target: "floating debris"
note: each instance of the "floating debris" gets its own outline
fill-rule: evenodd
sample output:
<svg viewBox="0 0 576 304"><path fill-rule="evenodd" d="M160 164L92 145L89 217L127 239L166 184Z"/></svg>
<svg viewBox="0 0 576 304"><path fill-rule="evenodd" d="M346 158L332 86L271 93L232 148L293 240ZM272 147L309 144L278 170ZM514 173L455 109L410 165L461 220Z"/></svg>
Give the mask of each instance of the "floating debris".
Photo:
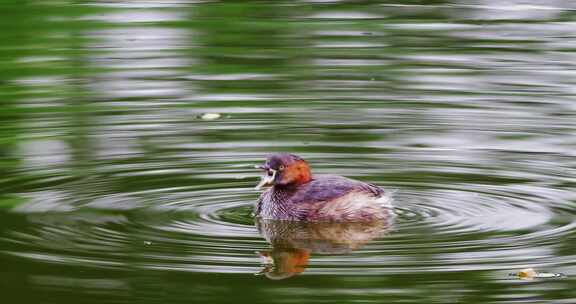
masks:
<svg viewBox="0 0 576 304"><path fill-rule="evenodd" d="M204 120L214 120L218 119L222 117L222 115L218 113L205 113L201 115L200 118Z"/></svg>
<svg viewBox="0 0 576 304"><path fill-rule="evenodd" d="M520 279L526 280L530 280L542 278L564 278L568 276L567 275L562 273L560 273L538 272L532 268L527 268L515 273L511 273L508 275L517 277Z"/></svg>

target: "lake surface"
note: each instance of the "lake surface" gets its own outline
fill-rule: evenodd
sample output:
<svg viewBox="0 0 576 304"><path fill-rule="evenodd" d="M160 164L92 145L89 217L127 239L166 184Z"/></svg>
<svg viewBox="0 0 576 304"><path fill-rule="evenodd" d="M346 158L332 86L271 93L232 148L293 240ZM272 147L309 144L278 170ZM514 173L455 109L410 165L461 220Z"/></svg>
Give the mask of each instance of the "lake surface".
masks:
<svg viewBox="0 0 576 304"><path fill-rule="evenodd" d="M28 0L0 2L0 290L4 301L21 303L573 303L576 299L576 2L567 0L371 1L149 1L145 0L77 1ZM390 220L376 225L335 224L331 225L255 222L250 215L259 192L253 189L260 173L253 168L272 152L291 152L306 158L316 173L338 174L377 184L395 195ZM527 268L569 275L561 278L522 280L508 274Z"/></svg>

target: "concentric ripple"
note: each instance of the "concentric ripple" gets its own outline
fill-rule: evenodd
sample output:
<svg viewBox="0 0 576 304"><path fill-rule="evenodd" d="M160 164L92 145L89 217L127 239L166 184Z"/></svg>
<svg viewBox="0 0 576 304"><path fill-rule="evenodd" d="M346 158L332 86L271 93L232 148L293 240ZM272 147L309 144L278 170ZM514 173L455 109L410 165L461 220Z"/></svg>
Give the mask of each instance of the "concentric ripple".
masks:
<svg viewBox="0 0 576 304"><path fill-rule="evenodd" d="M0 93L0 287L7 302L30 303L160 303L227 303L231 300L244 303L574 303L576 280L576 134L574 24L576 1L565 0L463 1L244 1L147 0L37 1L4 1L0 6L0 22L11 30L0 32ZM394 193L394 207L387 221L365 224L321 224L256 221L249 216L258 192L252 189L258 178L253 166L271 152L294 152L309 161L315 174L336 174L374 183ZM507 274L523 268L566 273L566 278L522 285Z"/></svg>
<svg viewBox="0 0 576 304"><path fill-rule="evenodd" d="M9 245L3 252L14 256L46 262L87 267L124 268L128 263L130 267L198 272L257 273L275 261L255 253L270 250L280 258L279 252L294 254L303 250L310 254L305 273L335 275L401 273L432 271L499 270L515 269L521 265L544 266L570 257L554 254L560 245L557 241L572 232L576 225L572 209L554 209L544 191L536 186L463 184L457 185L409 185L395 189L393 215L388 223L376 227L306 226L291 227L266 224L265 228L255 224L251 216L253 203L258 193L242 181L219 187L199 189L186 187L128 194L123 197L106 196L82 207L63 211L31 212L37 208L33 198L27 207L17 209L28 226L14 228L3 235L2 242ZM124 204L146 196L156 197L149 203L134 204L132 208L111 208L115 203ZM46 203L66 205L65 201ZM137 258L137 264L126 261Z"/></svg>

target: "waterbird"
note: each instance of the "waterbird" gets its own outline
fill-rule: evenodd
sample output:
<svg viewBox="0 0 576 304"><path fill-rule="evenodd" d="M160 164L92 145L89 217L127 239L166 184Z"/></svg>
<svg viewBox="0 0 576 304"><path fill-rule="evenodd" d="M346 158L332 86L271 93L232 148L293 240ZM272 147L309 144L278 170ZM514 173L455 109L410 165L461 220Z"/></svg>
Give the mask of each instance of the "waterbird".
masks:
<svg viewBox="0 0 576 304"><path fill-rule="evenodd" d="M307 162L299 156L288 153L276 153L268 156L264 164L255 167L264 171L264 176L256 187L257 191L265 186L271 186L259 198L256 203L254 215L263 219L319 222L350 221L367 221L384 220L390 216L389 207L391 207L391 194L386 192L378 186L336 175L313 175Z"/></svg>

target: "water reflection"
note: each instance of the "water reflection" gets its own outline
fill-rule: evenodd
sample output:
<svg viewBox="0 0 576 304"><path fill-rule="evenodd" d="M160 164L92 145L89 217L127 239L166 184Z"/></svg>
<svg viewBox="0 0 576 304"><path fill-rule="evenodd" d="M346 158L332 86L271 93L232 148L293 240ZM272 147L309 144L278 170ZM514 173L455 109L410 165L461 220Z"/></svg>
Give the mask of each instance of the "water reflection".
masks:
<svg viewBox="0 0 576 304"><path fill-rule="evenodd" d="M257 219L256 226L261 235L272 245L272 249L258 252L267 265L258 273L263 274L269 279L278 280L289 278L303 272L308 265L312 254L346 254L362 246L373 239L382 236L392 227L392 215L385 220L366 222L313 222L281 221Z"/></svg>
<svg viewBox="0 0 576 304"><path fill-rule="evenodd" d="M249 303L295 302L524 303L573 303L576 270L575 111L576 64L574 30L575 0L535 0L387 1L316 1L72 0L3 1L0 11L0 71L0 266L0 289L15 293L4 297L18 303L77 303L79 299L97 303L134 301L134 292L158 292L142 297L149 302L228 302L233 299ZM304 233L303 240L265 241L248 216L257 194L251 189L257 177L250 166L266 154L279 151L295 152L318 164L318 172L342 175L401 190L397 196L395 232L363 242L337 240L337 228ZM504 279L510 271L527 268L568 274L565 280L518 285ZM305 270L305 274L277 283L251 276L261 268L256 249L278 262L267 270L280 277ZM342 236L358 234L358 240L369 239L370 232L343 229ZM202 113L220 113L220 119L202 119ZM42 299L21 299L36 295Z"/></svg>

